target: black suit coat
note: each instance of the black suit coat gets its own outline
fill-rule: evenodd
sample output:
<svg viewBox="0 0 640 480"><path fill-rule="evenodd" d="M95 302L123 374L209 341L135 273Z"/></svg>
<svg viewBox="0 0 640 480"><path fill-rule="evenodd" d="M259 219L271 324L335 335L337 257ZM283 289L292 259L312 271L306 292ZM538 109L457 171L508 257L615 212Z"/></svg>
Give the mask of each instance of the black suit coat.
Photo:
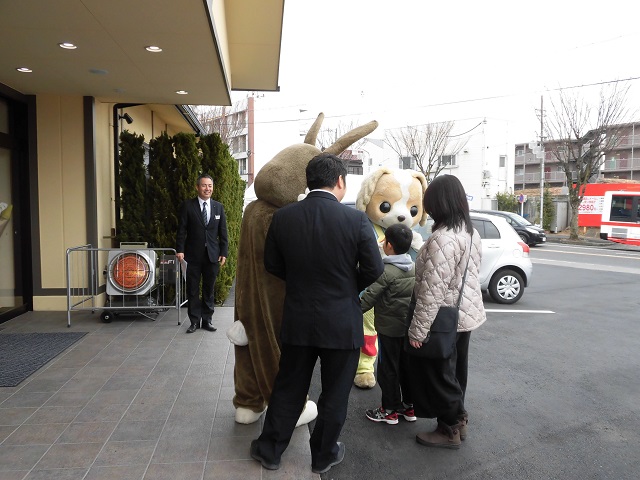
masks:
<svg viewBox="0 0 640 480"><path fill-rule="evenodd" d="M179 210L178 227L176 242L176 252L184 253L186 262L202 262L205 248L211 263L217 263L219 256L228 257L228 242L226 216L222 204L210 198L210 216L208 224L205 226L198 197L184 201Z"/></svg>
<svg viewBox="0 0 640 480"><path fill-rule="evenodd" d="M313 191L303 200L283 207L274 214L265 243L264 263L267 271L285 280L286 288L281 335L281 342L294 345L338 349L353 349L361 347L364 341L363 318L358 294L382 274L384 268L371 224L364 213L341 204L333 194L325 191Z"/></svg>

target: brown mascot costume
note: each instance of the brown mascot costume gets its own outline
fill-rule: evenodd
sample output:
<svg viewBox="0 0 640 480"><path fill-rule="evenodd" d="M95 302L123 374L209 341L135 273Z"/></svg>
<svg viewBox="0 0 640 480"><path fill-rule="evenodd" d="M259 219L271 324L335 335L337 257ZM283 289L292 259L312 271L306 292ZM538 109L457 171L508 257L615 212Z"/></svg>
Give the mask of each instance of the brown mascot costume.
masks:
<svg viewBox="0 0 640 480"><path fill-rule="evenodd" d="M256 422L266 409L269 401L274 380L279 368L280 350L280 332L286 283L265 271L263 262L265 238L274 212L279 208L298 200L298 196L304 194L306 187L306 166L313 157L322 152L314 145L325 115L320 114L306 135L304 143L285 148L263 167L256 176L254 186L257 199L246 207L243 218L238 249L238 262L236 278L234 323L227 333L235 349L235 368L234 372L235 394L233 401L236 411L235 422L246 424ZM377 122L372 121L345 134L324 152L338 155L353 143L371 133L378 126ZM298 426L311 421L317 416L317 406L309 400L298 422Z"/></svg>

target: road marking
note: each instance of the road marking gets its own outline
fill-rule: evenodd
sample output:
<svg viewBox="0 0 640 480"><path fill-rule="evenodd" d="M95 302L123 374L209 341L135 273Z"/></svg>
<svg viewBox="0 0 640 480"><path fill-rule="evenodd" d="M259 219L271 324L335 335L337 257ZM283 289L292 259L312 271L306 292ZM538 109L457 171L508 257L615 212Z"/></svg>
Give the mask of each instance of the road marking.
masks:
<svg viewBox="0 0 640 480"><path fill-rule="evenodd" d="M555 314L556 312L548 310L527 310L505 309L486 309L485 307L485 312L496 313L534 313L551 314Z"/></svg>
<svg viewBox="0 0 640 480"><path fill-rule="evenodd" d="M636 260L640 260L640 258L637 254L629 253L613 254L597 253L575 252L565 250L561 250L545 249L544 252L541 249L540 253L545 253L549 252L566 254L573 255L579 255L592 256L603 257L622 258L620 257L630 258ZM585 246L580 248L586 248Z"/></svg>
<svg viewBox="0 0 640 480"><path fill-rule="evenodd" d="M621 273L636 274L636 275L640 274L640 269L636 268L612 266L595 264L591 263L591 264L566 261L560 260L538 259L531 259L533 264L542 264L555 266L557 267L562 266L572 268L602 271Z"/></svg>

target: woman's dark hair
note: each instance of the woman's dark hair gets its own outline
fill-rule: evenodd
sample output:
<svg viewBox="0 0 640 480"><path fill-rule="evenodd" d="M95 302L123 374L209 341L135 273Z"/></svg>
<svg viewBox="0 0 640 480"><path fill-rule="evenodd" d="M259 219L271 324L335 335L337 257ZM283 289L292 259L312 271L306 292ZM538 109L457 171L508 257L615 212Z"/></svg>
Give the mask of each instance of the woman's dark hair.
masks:
<svg viewBox="0 0 640 480"><path fill-rule="evenodd" d="M318 155L311 159L306 168L306 179L309 190L324 188L331 188L335 187L341 175L346 181L347 169L343 160L332 154L323 153Z"/></svg>
<svg viewBox="0 0 640 480"><path fill-rule="evenodd" d="M473 226L470 218L468 201L463 187L459 179L452 175L441 175L432 180L429 184L423 199L423 207L428 214L434 221L432 232L442 227L449 229L465 229L470 235L473 231Z"/></svg>

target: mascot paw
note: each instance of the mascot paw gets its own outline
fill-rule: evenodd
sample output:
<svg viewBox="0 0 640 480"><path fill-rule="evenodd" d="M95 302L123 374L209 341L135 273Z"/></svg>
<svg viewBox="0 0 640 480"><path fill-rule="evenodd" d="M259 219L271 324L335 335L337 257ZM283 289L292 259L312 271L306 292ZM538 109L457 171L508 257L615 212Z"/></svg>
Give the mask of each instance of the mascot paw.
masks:
<svg viewBox="0 0 640 480"><path fill-rule="evenodd" d="M306 424L314 420L317 416L317 405L312 401L308 400L303 411L300 416L296 424L296 427Z"/></svg>
<svg viewBox="0 0 640 480"><path fill-rule="evenodd" d="M369 372L364 373L356 374L354 381L355 386L359 388L365 389L369 389L373 388L376 384L376 382L374 374Z"/></svg>
<svg viewBox="0 0 640 480"><path fill-rule="evenodd" d="M248 338L246 334L246 331L243 325L240 321L235 321L232 325L227 331L226 334L231 343L238 346L244 346L248 345Z"/></svg>
<svg viewBox="0 0 640 480"><path fill-rule="evenodd" d="M255 422L259 419L266 409L261 412L255 412L249 409L241 407L236 408L235 421L236 423L245 424L250 424Z"/></svg>
<svg viewBox="0 0 640 480"><path fill-rule="evenodd" d="M305 193L301 194L298 195L297 200L300 201L304 200L308 194L309 193L309 189L307 187L305 190Z"/></svg>
<svg viewBox="0 0 640 480"><path fill-rule="evenodd" d="M415 251L421 250L420 249L424 243L424 241L420 233L413 231L413 236L411 246Z"/></svg>

